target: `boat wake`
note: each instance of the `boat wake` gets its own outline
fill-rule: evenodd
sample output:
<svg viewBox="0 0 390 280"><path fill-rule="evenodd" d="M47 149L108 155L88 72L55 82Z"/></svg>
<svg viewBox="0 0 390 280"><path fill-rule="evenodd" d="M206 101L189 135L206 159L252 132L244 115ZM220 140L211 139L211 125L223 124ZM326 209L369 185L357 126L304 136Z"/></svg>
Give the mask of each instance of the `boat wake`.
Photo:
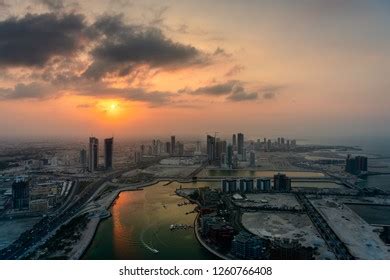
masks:
<svg viewBox="0 0 390 280"><path fill-rule="evenodd" d="M159 251L151 246L148 245L144 240L144 235L147 230L148 229L152 227L153 226L149 226L148 228L142 231L140 238L142 245L146 248L153 253L155 253L155 254L159 253Z"/></svg>

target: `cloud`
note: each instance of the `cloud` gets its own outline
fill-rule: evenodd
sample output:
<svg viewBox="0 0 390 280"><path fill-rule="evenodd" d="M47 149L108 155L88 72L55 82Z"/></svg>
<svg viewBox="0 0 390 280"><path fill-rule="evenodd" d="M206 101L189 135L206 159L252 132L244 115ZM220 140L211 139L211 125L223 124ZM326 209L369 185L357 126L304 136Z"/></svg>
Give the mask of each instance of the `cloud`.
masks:
<svg viewBox="0 0 390 280"><path fill-rule="evenodd" d="M32 83L28 84L20 83L16 84L14 88L0 88L0 99L8 99L10 100L15 99L43 99L50 98L54 97L52 89L50 86L38 83Z"/></svg>
<svg viewBox="0 0 390 280"><path fill-rule="evenodd" d="M154 91L156 90L149 91L143 88L130 87L124 88L115 88L107 86L102 83L97 83L93 85L89 84L84 86L82 85L74 88L73 90L75 94L100 98L117 98L125 100L148 103L150 107L155 107L164 106L172 103L172 98L179 96L174 93L166 91Z"/></svg>
<svg viewBox="0 0 390 280"><path fill-rule="evenodd" d="M227 98L227 100L230 100L236 102L251 100L255 100L258 99L258 93L256 92L250 92L250 93L245 91L244 87L238 85L234 87L232 92Z"/></svg>
<svg viewBox="0 0 390 280"><path fill-rule="evenodd" d="M214 54L214 56L230 57L231 55L226 52L223 48L217 47L217 49L215 50L213 54Z"/></svg>
<svg viewBox="0 0 390 280"><path fill-rule="evenodd" d="M271 99L275 98L275 92L267 92L263 94L263 98L266 99Z"/></svg>
<svg viewBox="0 0 390 280"><path fill-rule="evenodd" d="M175 42L165 36L159 28L136 25L129 25L124 23L121 16L105 16L100 18L90 27L89 32L92 37L97 41L96 47L91 51L93 61L83 75L90 78L99 79L108 74L114 74L124 76L128 74L134 69L141 65L147 65L152 68L157 68L161 67L173 69L186 67L191 65L202 64L206 63L206 58L201 51L190 45Z"/></svg>
<svg viewBox="0 0 390 280"><path fill-rule="evenodd" d="M3 9L7 9L11 6L9 4L4 1L6 0L0 0L0 8Z"/></svg>
<svg viewBox="0 0 390 280"><path fill-rule="evenodd" d="M49 10L54 11L58 11L64 9L64 5L63 0L36 0L40 3L47 7Z"/></svg>
<svg viewBox="0 0 390 280"><path fill-rule="evenodd" d="M80 49L81 45L82 30L85 29L84 16L77 14L72 14L58 15L54 13L47 13L43 14L28 14L21 18L12 17L0 22L0 66L32 66L43 67L53 56L68 56Z"/></svg>
<svg viewBox="0 0 390 280"><path fill-rule="evenodd" d="M276 98L276 96L286 87L283 85L267 85L269 86L264 86L260 88L259 87L259 92L262 96L263 99L270 100Z"/></svg>
<svg viewBox="0 0 390 280"><path fill-rule="evenodd" d="M238 81L235 81L231 80L233 81L228 81L224 83L212 85L208 86L200 87L193 91L188 92L194 95L205 95L218 96L227 95L231 93L234 87L234 86L238 84Z"/></svg>
<svg viewBox="0 0 390 280"><path fill-rule="evenodd" d="M39 83L30 83L28 84L20 83L11 88L0 88L0 99L5 100L14 100L27 99L44 100L61 96L65 92L69 91L77 95L88 96L100 98L116 98L125 100L148 103L152 107L156 107L168 105L173 103L172 97L173 98L179 95L174 93L165 91L149 91L143 88L112 88L101 83L95 84L82 84L72 87L60 89L47 84ZM76 108L90 108L94 106L92 103L78 104Z"/></svg>
<svg viewBox="0 0 390 280"><path fill-rule="evenodd" d="M236 75L242 72L245 68L243 65L236 64L238 65L235 65L226 72L224 76L227 77L235 76Z"/></svg>
<svg viewBox="0 0 390 280"><path fill-rule="evenodd" d="M96 103L82 103L84 104L80 104L76 106L76 108L85 109L94 108L96 105Z"/></svg>
<svg viewBox="0 0 390 280"><path fill-rule="evenodd" d="M283 87L278 85L264 86L257 87L255 91L247 91L244 86L244 82L237 80L230 80L223 83L213 84L208 86L200 87L194 90L187 88L181 89L177 92L181 94L200 95L214 96L216 97L221 96L225 96L226 100L236 102L251 100L264 99L271 99L275 98L277 94Z"/></svg>

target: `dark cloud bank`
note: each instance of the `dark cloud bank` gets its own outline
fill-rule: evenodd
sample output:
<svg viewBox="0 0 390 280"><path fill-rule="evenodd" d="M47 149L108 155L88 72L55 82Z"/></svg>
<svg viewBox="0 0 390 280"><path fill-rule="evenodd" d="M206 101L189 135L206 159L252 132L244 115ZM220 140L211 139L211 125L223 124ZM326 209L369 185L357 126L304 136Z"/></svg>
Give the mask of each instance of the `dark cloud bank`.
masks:
<svg viewBox="0 0 390 280"><path fill-rule="evenodd" d="M235 80L231 80L224 83L220 83L197 88L196 90L184 89L179 92L185 92L194 95L220 96L226 96L227 100L236 102L252 100L263 99L273 99L279 93L282 88L281 86L267 86L258 88L256 91L252 91L250 92L246 90L242 81Z"/></svg>
<svg viewBox="0 0 390 280"><path fill-rule="evenodd" d="M103 80L106 76L113 77L124 77L136 72L139 67L148 67L152 69L173 70L193 66L203 66L211 64L216 56L228 56L222 48L218 48L215 52L208 54L190 45L176 42L165 36L159 28L142 25L126 24L121 15L107 15L99 17L92 23L88 23L84 15L73 12L64 12L64 1L54 0L36 0L48 8L50 12L39 14L27 14L21 17L10 17L0 22L0 67L6 68L13 67L24 67L42 69L47 75L37 82L16 84L13 88L0 88L0 99L20 99L25 98L38 100L57 96L60 90L71 89L78 94L94 96L114 96L130 100L146 102L153 106L159 106L171 103L177 93L155 91L151 92L139 87L134 88L116 89L104 84ZM223 83L206 86L193 90L183 90L179 92L194 95L225 96L228 101L240 101L255 100L259 98L270 99L274 97L278 89L274 88L250 92L245 89L242 82L235 80L230 80ZM89 55L91 59L90 64L85 66L81 74L75 74L67 65L81 52ZM226 76L234 75L242 70L243 66L235 66ZM59 67L52 67L62 59L69 62Z"/></svg>

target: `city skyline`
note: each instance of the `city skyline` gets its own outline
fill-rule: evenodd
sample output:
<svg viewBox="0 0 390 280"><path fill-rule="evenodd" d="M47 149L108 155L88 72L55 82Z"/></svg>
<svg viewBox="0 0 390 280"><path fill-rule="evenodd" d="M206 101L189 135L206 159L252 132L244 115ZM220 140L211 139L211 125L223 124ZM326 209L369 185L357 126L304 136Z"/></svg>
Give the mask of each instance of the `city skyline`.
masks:
<svg viewBox="0 0 390 280"><path fill-rule="evenodd" d="M152 0L141 3L128 1L112 1L110 5L103 1L20 1L16 4L7 0L1 1L0 24L0 110L2 138L43 138L58 137L83 138L85 134L106 135L111 134L118 138L147 137L158 135L193 135L216 130L234 134L233 127L248 135L284 135L295 138L348 137L390 137L387 127L390 117L387 108L389 102L387 72L390 65L388 53L390 41L388 26L389 4L384 1L356 1L339 3L335 1L299 1L293 4L287 1L225 1L221 4L204 1L169 1L164 4ZM238 20L230 20L233 14Z"/></svg>
<svg viewBox="0 0 390 280"><path fill-rule="evenodd" d="M289 261L316 260L316 265L307 271L317 275L324 260L359 260L359 273L351 267L343 270L362 276L388 267L370 262L364 272L361 260L390 260L390 79L390 0L222 0L218 1L202 0L0 0L0 260L19 260L21 265L7 267L1 275L19 278L32 277L51 278L66 266L70 278L93 276L90 265L74 268L62 262L47 269L35 269L33 260L100 260L97 275L105 275L106 268L117 276L203 278L282 276L276 261L283 260L283 270L287 272ZM340 273L327 265L328 279ZM106 266L100 261L117 261L118 267ZM301 275L301 268L293 263L294 271Z"/></svg>

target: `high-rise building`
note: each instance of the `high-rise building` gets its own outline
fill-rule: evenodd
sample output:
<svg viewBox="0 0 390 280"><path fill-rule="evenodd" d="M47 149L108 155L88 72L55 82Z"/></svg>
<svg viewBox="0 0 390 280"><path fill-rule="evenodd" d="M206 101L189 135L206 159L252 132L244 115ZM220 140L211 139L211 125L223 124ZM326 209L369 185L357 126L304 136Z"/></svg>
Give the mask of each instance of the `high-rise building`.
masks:
<svg viewBox="0 0 390 280"><path fill-rule="evenodd" d="M184 154L184 144L178 141L177 144L177 153L179 156L183 156Z"/></svg>
<svg viewBox="0 0 390 280"><path fill-rule="evenodd" d="M201 142L199 141L196 142L196 147L194 153L194 155L200 155L202 154L201 149Z"/></svg>
<svg viewBox="0 0 390 280"><path fill-rule="evenodd" d="M13 209L20 210L25 210L29 208L29 181L25 179L18 179L13 182L12 187L12 199Z"/></svg>
<svg viewBox="0 0 390 280"><path fill-rule="evenodd" d="M163 150L163 143L158 139L156 142L157 149L156 150L156 155L159 155L160 156Z"/></svg>
<svg viewBox="0 0 390 280"><path fill-rule="evenodd" d="M222 182L222 191L226 193L232 193L237 191L237 180L235 179L223 179Z"/></svg>
<svg viewBox="0 0 390 280"><path fill-rule="evenodd" d="M256 167L256 156L255 151L252 150L250 153L250 167Z"/></svg>
<svg viewBox="0 0 390 280"><path fill-rule="evenodd" d="M166 153L171 154L171 143L170 142L166 142L165 145L165 149Z"/></svg>
<svg viewBox="0 0 390 280"><path fill-rule="evenodd" d="M291 146L290 144L291 148L295 148L296 146L296 140L294 139L292 140L291 141Z"/></svg>
<svg viewBox="0 0 390 280"><path fill-rule="evenodd" d="M108 138L104 140L104 151L105 169L108 170L112 169L113 167L113 138Z"/></svg>
<svg viewBox="0 0 390 280"><path fill-rule="evenodd" d="M240 133L238 133L237 138L237 148L238 154L242 156L243 155L244 143L244 134Z"/></svg>
<svg viewBox="0 0 390 280"><path fill-rule="evenodd" d="M216 141L215 137L208 135L207 136L207 154L209 163L214 162L216 159Z"/></svg>
<svg viewBox="0 0 390 280"><path fill-rule="evenodd" d="M226 153L227 143L226 141L222 141L218 138L217 140L216 138L216 159L219 160L221 159L221 155L222 153Z"/></svg>
<svg viewBox="0 0 390 280"><path fill-rule="evenodd" d="M90 137L89 139L89 143L88 168L90 172L94 172L97 169L98 165L98 152L99 146L98 139L94 137Z"/></svg>
<svg viewBox="0 0 390 280"><path fill-rule="evenodd" d="M225 167L226 165L226 153L221 153L220 160L220 166Z"/></svg>
<svg viewBox="0 0 390 280"><path fill-rule="evenodd" d="M248 193L253 192L254 188L254 180L250 178L243 178L239 180L239 189L241 193Z"/></svg>
<svg viewBox="0 0 390 280"><path fill-rule="evenodd" d="M282 192L291 190L291 179L284 174L279 173L274 175L274 190L278 191L282 191Z"/></svg>
<svg viewBox="0 0 390 280"><path fill-rule="evenodd" d="M84 149L83 148L80 152L80 164L83 169L87 167L87 151Z"/></svg>
<svg viewBox="0 0 390 280"><path fill-rule="evenodd" d="M357 175L368 171L368 158L363 156L357 156L353 158L349 154L346 160L346 161L345 171L352 174Z"/></svg>
<svg viewBox="0 0 390 280"><path fill-rule="evenodd" d="M256 187L257 191L263 192L267 192L271 190L271 180L269 179L263 178L260 178L256 179Z"/></svg>
<svg viewBox="0 0 390 280"><path fill-rule="evenodd" d="M266 147L266 151L271 151L272 145L272 143L270 139L268 139Z"/></svg>
<svg viewBox="0 0 390 280"><path fill-rule="evenodd" d="M139 151L135 151L134 154L134 163L139 164L137 163L141 162L141 153Z"/></svg>
<svg viewBox="0 0 390 280"><path fill-rule="evenodd" d="M229 168L232 168L233 164L233 147L232 145L228 145L227 148L227 164Z"/></svg>
<svg viewBox="0 0 390 280"><path fill-rule="evenodd" d="M237 143L236 134L233 134L232 139L232 143L233 147L237 145Z"/></svg>
<svg viewBox="0 0 390 280"><path fill-rule="evenodd" d="M176 153L176 143L175 136L171 136L171 155L175 155Z"/></svg>

